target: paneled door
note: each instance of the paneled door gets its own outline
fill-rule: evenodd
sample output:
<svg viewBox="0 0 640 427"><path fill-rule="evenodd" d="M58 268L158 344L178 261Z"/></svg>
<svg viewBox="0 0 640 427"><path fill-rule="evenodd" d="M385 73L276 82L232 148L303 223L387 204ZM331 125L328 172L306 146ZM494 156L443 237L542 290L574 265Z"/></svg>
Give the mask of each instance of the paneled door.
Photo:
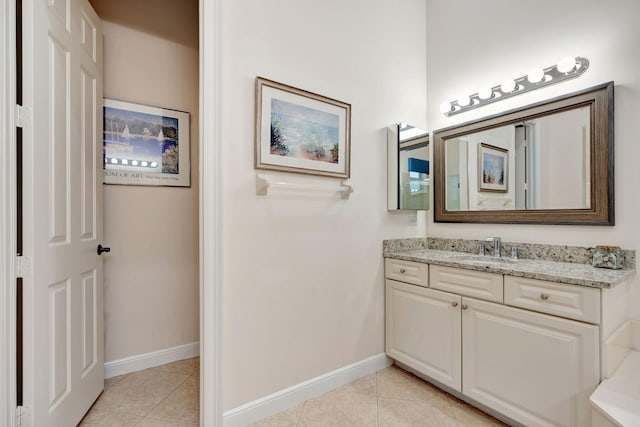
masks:
<svg viewBox="0 0 640 427"><path fill-rule="evenodd" d="M104 381L102 260L96 250L102 239L102 24L87 0L35 0L24 3L25 105L31 112L31 125L25 128L25 252L32 260L32 276L26 283L28 290L25 311L28 343L25 364L25 405L29 407L34 427L68 427L77 425L102 390Z"/></svg>
<svg viewBox="0 0 640 427"><path fill-rule="evenodd" d="M386 335L385 351L391 357L457 391L461 391L461 329L460 296L423 287L386 279L385 313Z"/></svg>
<svg viewBox="0 0 640 427"><path fill-rule="evenodd" d="M463 335L463 391L465 395L527 426L546 427L554 426L579 427L591 425L589 399L599 382L599 331L598 326L463 297L462 325Z"/></svg>

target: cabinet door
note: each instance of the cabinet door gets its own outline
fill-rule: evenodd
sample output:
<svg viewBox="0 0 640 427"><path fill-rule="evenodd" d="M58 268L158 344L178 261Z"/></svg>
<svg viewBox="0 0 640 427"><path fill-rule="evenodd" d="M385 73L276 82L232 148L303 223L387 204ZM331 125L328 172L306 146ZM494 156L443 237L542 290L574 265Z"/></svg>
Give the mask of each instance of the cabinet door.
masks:
<svg viewBox="0 0 640 427"><path fill-rule="evenodd" d="M599 379L598 327L574 321L467 298L462 298L463 346L463 393L481 403L527 426L574 426L579 427L591 425L590 418L589 395L594 391Z"/></svg>
<svg viewBox="0 0 640 427"><path fill-rule="evenodd" d="M458 391L461 391L461 331L460 296L386 279L386 352L389 356L446 385Z"/></svg>

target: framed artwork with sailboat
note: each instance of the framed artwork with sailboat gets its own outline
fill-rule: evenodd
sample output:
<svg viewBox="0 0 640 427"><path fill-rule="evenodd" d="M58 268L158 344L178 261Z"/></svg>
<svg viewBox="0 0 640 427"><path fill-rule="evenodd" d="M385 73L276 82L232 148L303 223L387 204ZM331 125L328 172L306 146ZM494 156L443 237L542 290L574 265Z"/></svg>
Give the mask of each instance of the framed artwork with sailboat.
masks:
<svg viewBox="0 0 640 427"><path fill-rule="evenodd" d="M190 148L189 113L185 112L104 98L103 145L103 183L110 184L159 186L190 186Z"/></svg>

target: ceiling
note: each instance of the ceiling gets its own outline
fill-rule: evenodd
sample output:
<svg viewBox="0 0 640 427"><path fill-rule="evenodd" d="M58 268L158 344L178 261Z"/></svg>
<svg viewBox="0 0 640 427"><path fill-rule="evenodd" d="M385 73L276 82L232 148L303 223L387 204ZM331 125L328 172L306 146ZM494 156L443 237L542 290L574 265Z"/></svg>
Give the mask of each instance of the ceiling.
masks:
<svg viewBox="0 0 640 427"><path fill-rule="evenodd" d="M198 0L89 0L100 18L107 21L128 27L160 37L174 41L178 43L194 47L198 46L198 22Z"/></svg>

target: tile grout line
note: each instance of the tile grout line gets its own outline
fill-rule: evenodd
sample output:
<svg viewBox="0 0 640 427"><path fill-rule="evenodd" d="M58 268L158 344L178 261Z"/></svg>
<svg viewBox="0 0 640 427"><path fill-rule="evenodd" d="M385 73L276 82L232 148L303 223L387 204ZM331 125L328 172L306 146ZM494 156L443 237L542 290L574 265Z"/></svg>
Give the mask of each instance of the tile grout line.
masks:
<svg viewBox="0 0 640 427"><path fill-rule="evenodd" d="M80 421L78 425L82 425L86 417L94 410L94 406L106 391L114 386L123 380L131 374L125 374L121 375L119 380L114 383L109 385L108 387L104 387L102 391L98 396L89 409L84 415ZM115 414L126 415L131 415L136 416L136 414L132 414L125 412L120 412L111 410L99 409L97 410L108 412ZM104 384L104 378L103 381Z"/></svg>
<svg viewBox="0 0 640 427"><path fill-rule="evenodd" d="M296 418L296 420L295 427L297 427L299 423L301 418L302 418L302 414L306 405L307 401L306 399L303 403L303 405L299 413Z"/></svg>
<svg viewBox="0 0 640 427"><path fill-rule="evenodd" d="M183 374L181 375L187 375L187 377L181 382L166 396L152 408L149 410L147 414L143 416L142 420L135 424L134 426L145 420L153 411L155 409L165 401L183 384L190 378L194 375L196 375L194 371L191 375ZM171 420L171 421L182 422L182 421L175 420Z"/></svg>

